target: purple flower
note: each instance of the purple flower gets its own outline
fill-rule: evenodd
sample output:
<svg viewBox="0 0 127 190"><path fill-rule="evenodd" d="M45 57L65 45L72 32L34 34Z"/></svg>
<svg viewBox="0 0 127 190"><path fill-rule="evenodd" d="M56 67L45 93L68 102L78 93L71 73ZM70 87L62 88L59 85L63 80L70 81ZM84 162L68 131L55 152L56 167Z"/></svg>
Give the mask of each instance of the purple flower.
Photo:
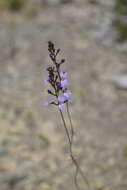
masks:
<svg viewBox="0 0 127 190"><path fill-rule="evenodd" d="M64 96L68 98L69 98L69 97L72 93L70 91L66 91L65 93L64 91Z"/></svg>
<svg viewBox="0 0 127 190"><path fill-rule="evenodd" d="M55 102L55 100L51 100L44 102L44 104L43 105L47 107L49 105Z"/></svg>
<svg viewBox="0 0 127 190"><path fill-rule="evenodd" d="M73 98L69 97L66 99L70 102L73 102L75 100Z"/></svg>
<svg viewBox="0 0 127 190"><path fill-rule="evenodd" d="M60 69L61 64L65 62L64 58L63 60L62 58L60 62L57 62L57 55L59 54L60 50L61 49L55 49L55 48L54 44L50 41L48 43L49 58L50 57L52 64L49 65L46 70L48 71L48 77L44 79L44 81L47 85L47 82L51 87L52 88L47 90L48 94L52 95L54 99L48 101L44 103L44 106L47 106L51 104L58 106L59 109L62 110L64 109L66 103L68 102L72 102L74 100L70 97L71 93L67 88L68 83L67 76L67 72L66 72L61 71L60 73L61 67Z"/></svg>
<svg viewBox="0 0 127 190"><path fill-rule="evenodd" d="M58 89L61 90L62 90L62 87L60 82L57 82L56 84Z"/></svg>
<svg viewBox="0 0 127 190"><path fill-rule="evenodd" d="M63 89L67 86L68 82L66 79L61 81L61 86Z"/></svg>
<svg viewBox="0 0 127 190"><path fill-rule="evenodd" d="M48 100L47 102L44 102L43 105L47 107L49 104Z"/></svg>
<svg viewBox="0 0 127 190"><path fill-rule="evenodd" d="M65 104L59 104L59 106L58 106L60 110L63 110L65 108Z"/></svg>
<svg viewBox="0 0 127 190"><path fill-rule="evenodd" d="M58 96L58 101L62 103L67 100L67 97L63 96Z"/></svg>
<svg viewBox="0 0 127 190"><path fill-rule="evenodd" d="M45 83L49 83L49 78L45 78L44 81Z"/></svg>
<svg viewBox="0 0 127 190"><path fill-rule="evenodd" d="M65 72L60 72L60 77L64 79L67 77L67 73Z"/></svg>
<svg viewBox="0 0 127 190"><path fill-rule="evenodd" d="M67 98L67 96L58 96L58 101L61 103L65 103L65 101L72 102L74 101L74 99L70 97L69 98L69 94Z"/></svg>

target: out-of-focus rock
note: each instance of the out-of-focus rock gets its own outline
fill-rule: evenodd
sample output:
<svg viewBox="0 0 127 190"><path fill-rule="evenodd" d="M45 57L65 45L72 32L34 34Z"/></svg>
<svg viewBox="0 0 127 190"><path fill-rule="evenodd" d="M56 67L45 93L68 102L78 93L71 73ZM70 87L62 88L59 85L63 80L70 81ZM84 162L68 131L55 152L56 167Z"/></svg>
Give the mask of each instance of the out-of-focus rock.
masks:
<svg viewBox="0 0 127 190"><path fill-rule="evenodd" d="M10 174L5 177L5 179L3 179L4 182L8 184L11 188L15 188L13 187L19 182L27 178L28 176L29 175L25 173L19 174L15 174L17 173L13 174Z"/></svg>
<svg viewBox="0 0 127 190"><path fill-rule="evenodd" d="M95 189L98 190L103 190L104 188L104 184L100 181L96 181L95 185Z"/></svg>
<svg viewBox="0 0 127 190"><path fill-rule="evenodd" d="M43 5L44 4L48 4L46 5L50 4L48 5L54 5L59 4L61 0L40 0L41 4Z"/></svg>
<svg viewBox="0 0 127 190"><path fill-rule="evenodd" d="M112 77L111 79L116 86L116 87L127 90L127 74L120 74L122 75L117 75Z"/></svg>
<svg viewBox="0 0 127 190"><path fill-rule="evenodd" d="M49 185L45 183L44 183L40 185L40 190L53 190L53 188Z"/></svg>
<svg viewBox="0 0 127 190"><path fill-rule="evenodd" d="M41 3L44 4L54 5L61 4L65 4L73 2L73 0L40 0Z"/></svg>

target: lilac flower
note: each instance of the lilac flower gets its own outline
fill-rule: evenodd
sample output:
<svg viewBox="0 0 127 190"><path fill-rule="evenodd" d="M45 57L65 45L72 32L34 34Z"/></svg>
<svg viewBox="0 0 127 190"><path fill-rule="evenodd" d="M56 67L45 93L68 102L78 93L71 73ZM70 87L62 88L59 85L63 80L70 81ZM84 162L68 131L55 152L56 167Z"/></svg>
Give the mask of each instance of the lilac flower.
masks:
<svg viewBox="0 0 127 190"><path fill-rule="evenodd" d="M67 99L67 97L63 96L58 96L58 101L62 103L66 101Z"/></svg>
<svg viewBox="0 0 127 190"><path fill-rule="evenodd" d="M62 90L62 87L60 82L57 82L56 85L59 90Z"/></svg>
<svg viewBox="0 0 127 190"><path fill-rule="evenodd" d="M61 102L58 106L60 110L64 110L65 106L64 100L65 102L67 100L69 102L73 102L73 99L69 97L70 98L68 98L64 96L60 98L59 97L60 102Z"/></svg>
<svg viewBox="0 0 127 190"><path fill-rule="evenodd" d="M60 110L63 110L67 102L71 102L74 100L70 97L71 93L67 88L68 83L67 76L67 72L60 72L61 68L60 69L61 64L65 62L64 58L63 60L62 58L60 62L57 62L57 56L60 51L60 49L55 49L55 48L54 44L50 41L49 40L48 45L49 56L52 62L52 66L51 63L47 68L46 70L48 71L48 77L44 79L44 82L50 84L51 87L52 88L47 90L48 94L53 95L51 96L55 97L55 100L50 100L44 103L44 106L49 106L47 105L52 104L58 106Z"/></svg>
<svg viewBox="0 0 127 190"><path fill-rule="evenodd" d="M66 86L67 86L68 82L67 80L66 80L67 79L61 81L61 86L64 90Z"/></svg>
<svg viewBox="0 0 127 190"><path fill-rule="evenodd" d="M64 96L58 96L58 101L61 103L65 103L65 101L72 102L74 101L74 99L70 97L69 98L69 94L68 97L63 95Z"/></svg>
<svg viewBox="0 0 127 190"><path fill-rule="evenodd" d="M45 101L43 105L47 107L49 104L48 100L46 103Z"/></svg>
<svg viewBox="0 0 127 190"><path fill-rule="evenodd" d="M49 105L55 102L55 100L51 100L44 102L44 104L43 105L47 107Z"/></svg>
<svg viewBox="0 0 127 190"><path fill-rule="evenodd" d="M60 72L60 77L64 79L67 77L67 73L65 72Z"/></svg>
<svg viewBox="0 0 127 190"><path fill-rule="evenodd" d="M44 81L45 83L49 83L49 78L45 78Z"/></svg>
<svg viewBox="0 0 127 190"><path fill-rule="evenodd" d="M68 102L74 102L74 99L70 97L68 97L67 101L68 99Z"/></svg>
<svg viewBox="0 0 127 190"><path fill-rule="evenodd" d="M72 93L69 91L65 91L64 94L65 97L69 98L69 97Z"/></svg>
<svg viewBox="0 0 127 190"><path fill-rule="evenodd" d="M63 110L65 108L65 104L59 104L59 106L58 106L60 110Z"/></svg>

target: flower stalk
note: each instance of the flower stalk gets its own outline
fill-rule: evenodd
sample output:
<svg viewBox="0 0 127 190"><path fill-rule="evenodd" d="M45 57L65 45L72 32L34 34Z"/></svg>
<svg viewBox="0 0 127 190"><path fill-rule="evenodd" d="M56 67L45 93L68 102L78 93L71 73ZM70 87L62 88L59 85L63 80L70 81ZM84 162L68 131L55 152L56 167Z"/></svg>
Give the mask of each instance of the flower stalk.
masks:
<svg viewBox="0 0 127 190"><path fill-rule="evenodd" d="M44 103L44 106L53 105L58 107L65 131L68 140L69 148L69 152L71 160L74 165L76 170L74 176L74 182L77 190L80 190L78 179L78 174L81 176L84 182L87 186L88 188L86 189L90 190L90 186L88 181L81 168L79 165L79 164L73 153L73 145L74 133L74 129L73 125L69 108L69 103L74 101L72 97L71 96L72 94L70 90L68 90L67 85L68 87L67 73L62 71L61 70L61 66L65 61L65 59L61 59L59 63L57 60L57 55L59 54L60 50L61 49L55 49L54 43L50 41L49 40L48 45L49 56L52 62L52 64L48 66L46 70L48 71L48 78L44 79L44 82L50 85L51 89L49 89L47 90L48 94L52 96L54 98ZM62 112L66 107L66 110L70 125L70 128L68 128L63 112Z"/></svg>

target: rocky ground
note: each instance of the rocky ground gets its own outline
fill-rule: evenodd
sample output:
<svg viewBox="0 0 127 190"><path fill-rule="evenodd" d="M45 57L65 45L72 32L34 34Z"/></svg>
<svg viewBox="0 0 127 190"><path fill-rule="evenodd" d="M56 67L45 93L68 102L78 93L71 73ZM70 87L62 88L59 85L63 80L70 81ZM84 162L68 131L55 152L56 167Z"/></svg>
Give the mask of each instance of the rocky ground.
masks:
<svg viewBox="0 0 127 190"><path fill-rule="evenodd" d="M91 1L76 1L74 2L48 5L44 4L41 8L33 6L31 9L24 10L19 13L3 13L0 19L0 190L63 190L67 189L71 190L75 189L73 181L73 175L74 171L72 163L68 158L68 143L66 137L58 111L54 107L45 108L41 105L48 99L46 92L46 87L43 83L43 80L46 75L45 68L49 62L47 48L47 41L52 40L61 50L61 56L67 59L64 68L69 74L69 82L75 101L70 107L75 128L75 137L74 150L80 164L91 185L93 190L127 190L127 184L127 108L127 91L118 87L115 83L112 82L112 77L127 72L126 63L127 58L125 53L121 53L109 46L105 46L100 42L90 37L89 33L105 22L105 20L112 11L108 5L103 3L94 3ZM79 178L79 182L81 189L87 189L81 178Z"/></svg>

